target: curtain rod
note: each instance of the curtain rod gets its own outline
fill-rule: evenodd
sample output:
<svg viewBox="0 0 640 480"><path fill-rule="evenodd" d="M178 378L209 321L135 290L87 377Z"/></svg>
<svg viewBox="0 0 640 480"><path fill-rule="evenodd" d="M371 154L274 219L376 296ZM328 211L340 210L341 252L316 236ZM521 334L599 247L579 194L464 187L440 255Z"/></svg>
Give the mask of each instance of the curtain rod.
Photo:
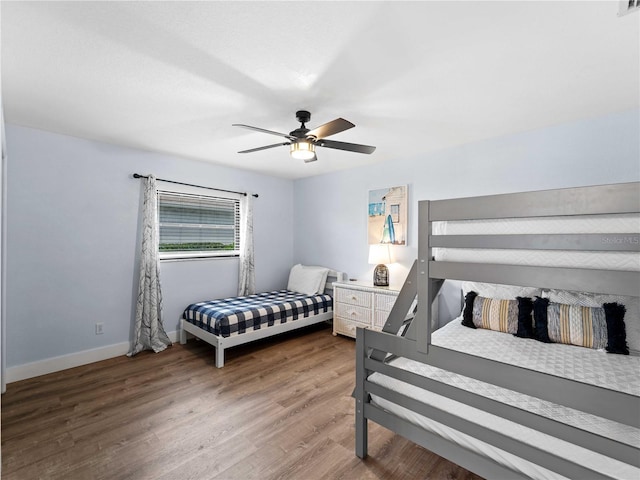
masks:
<svg viewBox="0 0 640 480"><path fill-rule="evenodd" d="M242 192L222 189L216 188L197 185L164 179L156 178L157 181L161 181L176 184L201 188L218 191L229 193L233 193L242 195L247 196L247 192ZM134 173L132 178L148 178L148 176L137 174L139 173ZM252 194L253 197L257 198L260 196L257 194Z"/></svg>

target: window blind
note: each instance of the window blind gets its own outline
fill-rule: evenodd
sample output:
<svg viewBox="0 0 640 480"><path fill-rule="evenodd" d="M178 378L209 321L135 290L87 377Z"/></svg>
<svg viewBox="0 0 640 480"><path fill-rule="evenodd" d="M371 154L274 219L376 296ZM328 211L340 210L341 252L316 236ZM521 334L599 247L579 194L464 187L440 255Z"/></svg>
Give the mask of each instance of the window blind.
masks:
<svg viewBox="0 0 640 480"><path fill-rule="evenodd" d="M240 242L239 213L239 200L235 199L159 191L158 196L159 228L159 250L163 258L172 258L200 256L233 255L238 255Z"/></svg>

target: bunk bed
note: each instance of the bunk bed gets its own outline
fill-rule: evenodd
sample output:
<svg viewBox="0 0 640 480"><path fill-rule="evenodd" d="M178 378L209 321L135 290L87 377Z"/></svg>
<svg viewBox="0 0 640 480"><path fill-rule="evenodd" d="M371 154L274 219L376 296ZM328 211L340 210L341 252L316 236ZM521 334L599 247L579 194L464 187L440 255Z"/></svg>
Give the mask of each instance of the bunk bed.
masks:
<svg viewBox="0 0 640 480"><path fill-rule="evenodd" d="M551 478L640 479L640 318L638 311L640 288L640 183L629 183L444 200L419 202L419 236L418 255L382 332L358 329L356 338L355 449L359 458L367 456L368 421L373 421L488 479ZM600 314L611 304L617 313L606 319L608 340L590 348L562 343L556 332L558 317L545 317L563 309L586 316ZM460 282L466 295L461 316L435 331L430 307L445 280ZM477 324L478 317L484 319L479 303L505 302L499 311L522 316L499 327ZM406 326L405 316L416 296L419 302L416 317ZM554 234L538 223L562 227ZM594 349L605 346L618 354ZM456 227L471 228L463 235ZM571 232L575 220L581 225ZM553 338L543 341L544 332ZM620 328L621 311L625 326ZM485 223L488 228L473 229Z"/></svg>
<svg viewBox="0 0 640 480"><path fill-rule="evenodd" d="M215 364L217 368L223 368L225 349L333 319L333 282L346 281L346 274L324 267L298 265L292 266L287 289L260 293L252 295L198 302L187 306L180 320L180 344L187 344L188 333L210 344L215 347Z"/></svg>

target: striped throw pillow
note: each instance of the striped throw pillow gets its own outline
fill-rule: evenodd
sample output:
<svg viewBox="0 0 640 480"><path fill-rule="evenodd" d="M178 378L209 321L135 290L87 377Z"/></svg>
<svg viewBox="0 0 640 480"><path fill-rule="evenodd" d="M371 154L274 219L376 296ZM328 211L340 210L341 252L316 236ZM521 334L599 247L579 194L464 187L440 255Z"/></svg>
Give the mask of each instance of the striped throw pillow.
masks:
<svg viewBox="0 0 640 480"><path fill-rule="evenodd" d="M624 322L625 306L615 303L606 303L599 307L589 307L556 303L544 298L537 297L534 303L535 337L540 341L566 344L596 349L604 349L610 353L629 355Z"/></svg>
<svg viewBox="0 0 640 480"><path fill-rule="evenodd" d="M465 310L463 314L463 325L473 328L480 328L515 334L518 330L518 301L487 298L478 296L475 292L469 292L465 299Z"/></svg>
<svg viewBox="0 0 640 480"><path fill-rule="evenodd" d="M550 342L568 344L596 349L604 349L607 345L607 326L604 308L600 307L586 307L578 305L569 305L550 302L547 307L547 330Z"/></svg>

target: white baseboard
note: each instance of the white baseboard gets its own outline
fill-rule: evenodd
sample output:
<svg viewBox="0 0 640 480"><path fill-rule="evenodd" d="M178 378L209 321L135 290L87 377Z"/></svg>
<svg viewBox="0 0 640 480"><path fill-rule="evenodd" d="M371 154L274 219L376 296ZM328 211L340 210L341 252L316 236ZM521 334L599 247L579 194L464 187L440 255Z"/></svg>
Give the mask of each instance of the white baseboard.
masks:
<svg viewBox="0 0 640 480"><path fill-rule="evenodd" d="M88 364L124 355L128 352L131 346L131 342L123 342L121 343L51 358L39 361L8 368L6 370L6 379L7 383L15 382ZM171 341L175 343L179 342L179 331L166 332Z"/></svg>

